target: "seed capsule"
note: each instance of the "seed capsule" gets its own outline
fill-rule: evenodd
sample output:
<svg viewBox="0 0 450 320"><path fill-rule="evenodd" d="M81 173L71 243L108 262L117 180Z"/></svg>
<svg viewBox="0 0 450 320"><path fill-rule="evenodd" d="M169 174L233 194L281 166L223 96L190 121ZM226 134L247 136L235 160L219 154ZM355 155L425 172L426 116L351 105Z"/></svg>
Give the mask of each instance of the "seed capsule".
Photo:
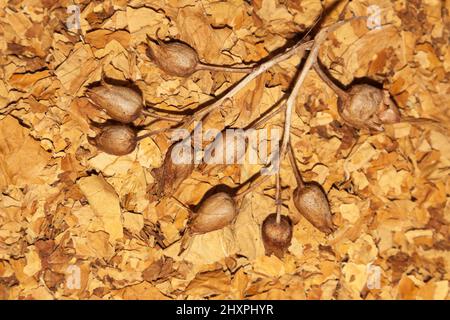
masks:
<svg viewBox="0 0 450 320"><path fill-rule="evenodd" d="M210 144L206 145L204 153L203 160L206 164L230 164L243 163L243 161L248 144L248 140L244 133L240 131L235 131L231 129L226 129L219 133Z"/></svg>
<svg viewBox="0 0 450 320"><path fill-rule="evenodd" d="M322 232L328 234L333 232L333 226L331 212L329 206L328 200L321 186L317 184L309 182L310 183L305 183L303 187L297 187L294 192L293 197L293 201L298 211L315 227Z"/></svg>
<svg viewBox="0 0 450 320"><path fill-rule="evenodd" d="M234 198L227 193L223 192L219 192L208 197L200 203L198 209L194 212L189 209L191 215L187 225L187 229L181 240L179 255L180 254L185 251L194 238L192 236L203 234L224 228L232 223L238 213L238 212Z"/></svg>
<svg viewBox="0 0 450 320"><path fill-rule="evenodd" d="M196 71L199 60L196 51L186 44L179 42L161 43L158 45L150 41L147 51L147 55L165 72L170 75L183 77L187 77Z"/></svg>
<svg viewBox="0 0 450 320"><path fill-rule="evenodd" d="M218 66L207 64L200 62L197 52L188 45L181 42L175 41L167 43L159 43L157 44L150 41L146 53L149 58L161 69L166 73L170 75L182 77L187 77L199 70L206 70L227 72L250 73L254 68Z"/></svg>
<svg viewBox="0 0 450 320"><path fill-rule="evenodd" d="M136 147L138 139L135 131L131 127L124 125L119 124L115 125L108 125L103 127L100 132L95 138L89 138L89 142L95 146L102 151L110 154L119 156L128 154L132 152Z"/></svg>
<svg viewBox="0 0 450 320"><path fill-rule="evenodd" d="M311 224L319 230L327 234L333 232L333 226L331 213L327 197L322 187L318 184L314 182L304 182L301 174L296 164L295 155L291 145L289 142L288 149L289 160L295 175L297 183L297 187L294 191L293 196L293 201L295 206L301 215L305 217Z"/></svg>
<svg viewBox="0 0 450 320"><path fill-rule="evenodd" d="M346 96L340 96L338 107L338 110L341 116L347 123L356 128L368 128L380 131L384 130L383 124L386 124L399 122L401 119L398 109L390 98L388 92L369 85L363 84L361 85L353 85L346 94Z"/></svg>
<svg viewBox="0 0 450 320"><path fill-rule="evenodd" d="M202 234L223 228L232 223L238 212L235 201L232 196L224 192L219 192L207 198L201 203L199 209L193 215L189 223L189 230L191 234Z"/></svg>
<svg viewBox="0 0 450 320"><path fill-rule="evenodd" d="M366 128L378 131L384 131L384 124L396 123L401 121L401 116L397 107L390 97L389 92L367 84L358 84L351 86L349 90L345 91L336 84L331 79L322 69L318 63L315 63L314 68L320 78L339 96L338 105L338 112L345 122L351 126L359 129Z"/></svg>
<svg viewBox="0 0 450 320"><path fill-rule="evenodd" d="M114 120L124 123L129 123L137 119L142 112L143 106L143 99L141 95L133 89L126 87L107 84L102 84L102 85L88 90L86 94L90 100L98 107L102 109Z"/></svg>
<svg viewBox="0 0 450 320"><path fill-rule="evenodd" d="M266 217L262 225L262 238L265 249L266 255L274 254L281 259L287 251L291 243L293 232L293 228L291 219L287 216L282 215L279 224L276 220L278 216L274 213Z"/></svg>
<svg viewBox="0 0 450 320"><path fill-rule="evenodd" d="M156 191L159 197L172 195L177 190L181 183L191 175L195 167L194 161L192 159L195 150L189 145L183 145L183 141L179 143L176 143L171 146L166 153L163 165L159 168L154 170L154 175L157 181L157 189ZM191 153L186 158L183 153L185 152ZM186 159L182 160L184 156Z"/></svg>

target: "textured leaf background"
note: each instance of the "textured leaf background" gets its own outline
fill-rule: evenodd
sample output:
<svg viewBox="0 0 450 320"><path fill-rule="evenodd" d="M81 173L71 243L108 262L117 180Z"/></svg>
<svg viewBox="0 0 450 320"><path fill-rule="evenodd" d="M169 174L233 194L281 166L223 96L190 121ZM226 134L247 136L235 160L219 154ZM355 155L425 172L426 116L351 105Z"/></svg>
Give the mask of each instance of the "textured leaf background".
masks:
<svg viewBox="0 0 450 320"><path fill-rule="evenodd" d="M179 241L189 213L179 202L195 206L210 188L221 183L235 188L261 167L252 165L212 166L194 171L173 196L155 200L148 192L156 182L150 170L160 167L171 140L164 134L142 140L134 153L120 157L103 154L88 143L89 119L99 120L105 116L90 104L83 93L104 75L109 78L134 82L142 92L147 105L170 111L188 110L210 101L242 78L242 74L200 71L187 78L169 77L145 56L146 39L179 39L196 49L202 61L214 64L254 63L271 56L276 50L292 45L317 19L323 6L330 7L333 1L306 0L156 1L74 1L81 8L81 30L69 31L65 26L71 1L29 0L21 1L0 1L0 290L0 299L395 299L448 299L450 274L450 174L450 134L431 125L403 123L388 126L384 133L354 132L343 126L337 111L337 97L311 70L299 95L293 120L292 141L304 180L321 182L329 197L336 233L325 237L296 212L291 199L296 183L288 162L281 165L283 212L296 222L292 244L284 259L264 255L259 228L266 215L275 212L273 178L243 199L239 215L232 226L194 238L189 248L179 257ZM382 30L369 30L363 20L348 24L331 34L319 53L323 63L343 86L366 77L384 84L405 116L427 117L448 125L450 118L450 1L422 1L354 0L347 8L348 15L366 15L369 5L381 8ZM287 93L301 58L294 56L258 78L204 122L204 129L213 127L221 130L226 126L243 127L260 116ZM368 265L380 267L380 288L368 288ZM165 121L153 123L151 117L140 117L134 124L156 130L169 124ZM325 16L323 24L335 22L347 1L342 1ZM80 271L79 287L68 285L72 265ZM282 116L272 118L266 127L281 127Z"/></svg>

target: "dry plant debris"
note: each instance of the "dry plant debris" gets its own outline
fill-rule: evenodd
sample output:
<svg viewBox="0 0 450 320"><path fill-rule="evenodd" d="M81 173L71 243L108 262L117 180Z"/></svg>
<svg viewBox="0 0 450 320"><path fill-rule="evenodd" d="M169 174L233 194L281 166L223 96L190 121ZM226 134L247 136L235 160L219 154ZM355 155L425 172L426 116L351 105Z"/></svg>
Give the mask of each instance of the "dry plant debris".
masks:
<svg viewBox="0 0 450 320"><path fill-rule="evenodd" d="M450 261L450 140L447 128L450 122L450 2L425 0L407 1L370 0L340 1L301 0L167 1L75 1L80 9L80 30L67 30L69 0L2 1L0 15L0 299L449 299ZM341 86L377 82L391 97L404 117L433 119L433 122L404 122L389 124L380 132L353 128L341 119L336 94L313 69L308 72L293 104L290 138L297 166L305 181L319 183L329 199L333 230L329 235L316 229L296 208L292 195L298 183L287 158L281 163L279 196L283 203L277 209L275 179L267 179L241 200L235 221L220 229L193 236L186 250L179 254L181 241L192 212L208 192L220 184L235 189L249 180L264 165L213 165L179 168L182 180L164 160L172 143L165 129L200 106L210 105L245 77L246 73L231 73L220 70L198 70L184 77L168 75L147 54L149 38L163 43L177 40L193 49L201 62L217 66L252 67L293 46L315 23L325 8L330 8L319 24L323 27L338 22L346 4L345 17L364 16L378 8L382 28L370 27L367 19L352 20L330 33L318 52L322 66ZM266 70L210 112L203 113L203 129L245 128L286 99L308 53L304 49ZM111 110L100 109L92 94L104 79L135 86L145 104L142 111L139 96L128 120L115 119L142 131L140 141L121 156L101 152L88 141L96 132L91 123L111 121ZM264 220L278 209L293 222L291 245L278 254L267 255L260 230ZM283 111L273 115L257 130L283 128ZM373 287L373 272L379 272L379 284ZM169 175L177 182L163 182ZM115 101L125 95L108 96Z"/></svg>

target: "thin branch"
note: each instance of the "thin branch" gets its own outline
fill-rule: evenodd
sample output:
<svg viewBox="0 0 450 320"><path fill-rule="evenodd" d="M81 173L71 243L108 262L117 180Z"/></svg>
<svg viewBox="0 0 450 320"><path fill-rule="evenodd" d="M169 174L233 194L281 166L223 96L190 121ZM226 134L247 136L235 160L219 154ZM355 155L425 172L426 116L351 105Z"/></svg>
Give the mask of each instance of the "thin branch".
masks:
<svg viewBox="0 0 450 320"><path fill-rule="evenodd" d="M254 67L239 67L223 66L200 63L199 63L196 69L197 70L205 70L214 71L225 72L244 73L250 73L254 71Z"/></svg>
<svg viewBox="0 0 450 320"><path fill-rule="evenodd" d="M299 91L305 80L309 71L313 66L316 63L320 47L327 38L328 34L332 32L344 24L348 22L357 19L364 18L366 17L355 17L348 20L342 21L335 23L328 27L324 28L315 36L313 45L303 68L298 78L295 83L294 87L287 101L286 106L285 126L284 127L283 138L281 146L280 157L280 162L283 158L286 153L289 139L290 135L290 130L292 118L292 111L299 93Z"/></svg>
<svg viewBox="0 0 450 320"><path fill-rule="evenodd" d="M253 123L248 127L256 129L263 127L265 124L279 113L284 110L286 106L285 101L283 101L280 106L279 106L275 108L265 115L258 119Z"/></svg>
<svg viewBox="0 0 450 320"><path fill-rule="evenodd" d="M307 42L300 42L293 47L289 49L285 52L256 67L253 72L249 74L223 96L210 105L207 106L201 110L197 111L195 114L188 118L185 122L181 127L187 128L195 121L201 119L208 114L222 105L226 100L230 99L241 90L250 82L258 76L266 71L275 65L283 61L288 59L296 54L302 54L312 46L313 41L309 41Z"/></svg>
<svg viewBox="0 0 450 320"><path fill-rule="evenodd" d="M276 209L276 222L278 225L281 221L281 207L282 203L281 196L281 181L280 172L277 172L276 177L276 193L275 197Z"/></svg>
<svg viewBox="0 0 450 320"><path fill-rule="evenodd" d="M152 118L163 120L175 122L177 122L181 121L184 117L185 116L178 116L164 115L160 115L156 113L147 110L143 110L142 113L143 114L147 116L154 117Z"/></svg>
<svg viewBox="0 0 450 320"><path fill-rule="evenodd" d="M271 177L270 175L265 175L267 176L259 176L253 184L252 184L245 190L241 192L238 192L234 197L234 198L236 201L242 198L249 193L253 191L258 187L261 185Z"/></svg>
<svg viewBox="0 0 450 320"><path fill-rule="evenodd" d="M334 82L323 70L320 65L320 61L316 61L316 62L313 67L314 67L315 72L318 74L322 81L323 81L337 94L340 99L344 101L348 99L349 99L349 94L341 88L336 84Z"/></svg>
<svg viewBox="0 0 450 320"><path fill-rule="evenodd" d="M296 161L294 151L290 139L288 145L289 150L288 154L292 169L293 169L295 177L296 177L297 184L299 189L303 188L305 184L299 169L296 163Z"/></svg>
<svg viewBox="0 0 450 320"><path fill-rule="evenodd" d="M145 134L136 137L136 140L139 141L148 137L150 137L157 134L164 132L169 131L172 129L170 128L163 128L161 129L153 130Z"/></svg>

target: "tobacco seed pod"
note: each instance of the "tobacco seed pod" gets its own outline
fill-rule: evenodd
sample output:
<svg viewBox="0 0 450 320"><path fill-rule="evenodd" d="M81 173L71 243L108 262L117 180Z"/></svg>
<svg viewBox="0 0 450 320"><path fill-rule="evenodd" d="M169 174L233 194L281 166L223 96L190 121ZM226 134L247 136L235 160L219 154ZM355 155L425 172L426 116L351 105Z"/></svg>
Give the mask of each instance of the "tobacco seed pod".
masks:
<svg viewBox="0 0 450 320"><path fill-rule="evenodd" d="M231 129L226 129L221 132L215 137L213 141L206 146L203 158L203 161L207 164L231 164L242 163L244 159L245 154L248 144L248 139L243 131L235 131Z"/></svg>
<svg viewBox="0 0 450 320"><path fill-rule="evenodd" d="M270 256L272 254L276 255L277 257L281 259L287 251L291 243L293 232L293 228L291 219L287 216L280 216L280 221L281 222L277 223L277 215L278 214L274 213L267 216L262 225L262 238L265 249L266 255Z"/></svg>
<svg viewBox="0 0 450 320"><path fill-rule="evenodd" d="M289 141L288 150L289 160L293 169L297 183L297 187L294 191L293 196L293 201L295 206L301 215L305 217L312 225L322 232L328 234L334 231L331 213L327 197L322 187L318 184L314 182L304 182L301 174L296 164L294 151Z"/></svg>
<svg viewBox="0 0 450 320"><path fill-rule="evenodd" d="M199 70L207 70L229 72L235 72L250 73L254 68L243 68L211 65L200 62L197 52L188 45L178 41L174 41L167 43L155 43L150 40L146 53L149 58L161 69L166 73L173 76L187 77Z"/></svg>
<svg viewBox="0 0 450 320"><path fill-rule="evenodd" d="M235 218L238 212L235 201L232 196L224 192L219 192L207 198L201 203L197 211L193 215L188 225L190 234L202 234L221 229L230 224Z"/></svg>
<svg viewBox="0 0 450 320"><path fill-rule="evenodd" d="M181 240L179 255L181 255L189 246L193 239L193 235L199 235L221 229L231 224L237 215L238 212L235 199L227 193L223 192L218 192L206 198L199 204L198 209L194 212L188 208L191 215L188 222L186 231Z"/></svg>
<svg viewBox="0 0 450 320"><path fill-rule="evenodd" d="M103 127L100 132L95 138L89 138L89 142L95 146L102 151L110 154L119 156L128 154L132 152L136 147L138 139L135 130L126 125L118 124L113 125L108 125Z"/></svg>
<svg viewBox="0 0 450 320"><path fill-rule="evenodd" d="M347 123L356 128L368 128L380 131L384 130L383 124L386 124L399 122L401 119L398 109L394 103L390 98L388 92L366 84L360 85L353 85L345 96L340 96L338 107L338 110L341 116Z"/></svg>
<svg viewBox="0 0 450 320"><path fill-rule="evenodd" d="M195 167L194 161L192 159L194 152L192 145L185 145L183 149L182 141L181 143L176 143L171 146L166 153L163 165L159 168L153 171L157 184L157 189L156 191L159 197L172 195L177 190L181 183L191 175ZM182 152L187 152L191 154L190 159L182 160L183 156Z"/></svg>
<svg viewBox="0 0 450 320"><path fill-rule="evenodd" d="M103 84L88 90L86 94L92 103L106 112L114 120L124 123L129 123L137 119L142 112L143 106L143 99L141 95L133 89L126 87L107 84Z"/></svg>
<svg viewBox="0 0 450 320"><path fill-rule="evenodd" d="M180 42L160 43L159 45L152 42L150 42L147 51L147 55L165 72L170 75L184 77L189 76L196 71L199 60L198 56L195 50L186 44Z"/></svg>
<svg viewBox="0 0 450 320"><path fill-rule="evenodd" d="M390 97L389 92L367 84L359 84L351 86L349 90L345 91L336 84L331 79L321 68L319 63L315 63L314 68L320 78L339 96L338 105L338 112L345 122L351 126L359 129L366 128L378 131L384 131L384 124L396 123L401 121L401 116L397 107Z"/></svg>
<svg viewBox="0 0 450 320"><path fill-rule="evenodd" d="M293 197L293 201L298 211L315 227L322 232L328 234L333 232L333 227L332 218L327 197L319 184L311 183L305 183L303 187L297 187L294 192Z"/></svg>

